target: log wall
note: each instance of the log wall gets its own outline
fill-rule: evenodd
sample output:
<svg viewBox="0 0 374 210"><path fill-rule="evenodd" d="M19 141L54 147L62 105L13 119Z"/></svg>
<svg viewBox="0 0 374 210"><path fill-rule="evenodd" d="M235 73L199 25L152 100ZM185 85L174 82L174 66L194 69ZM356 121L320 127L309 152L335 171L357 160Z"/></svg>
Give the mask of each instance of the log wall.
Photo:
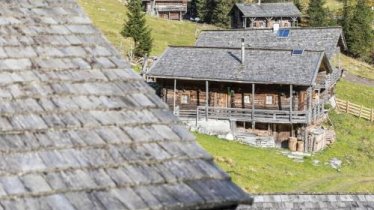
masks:
<svg viewBox="0 0 374 210"><path fill-rule="evenodd" d="M243 108L252 109L252 89L251 84L233 84L227 83L209 82L209 106L228 108ZM256 85L255 90L255 98L254 103L256 109L287 110L290 110L290 100L289 85ZM180 109L189 110L195 110L199 106L205 106L206 101L205 81L182 81L178 80L177 83L176 100L176 104ZM294 87L293 102L293 110L303 111L307 109L307 105L306 88ZM172 80L157 81L162 87L161 96L166 103L173 109L174 97L174 81Z"/></svg>

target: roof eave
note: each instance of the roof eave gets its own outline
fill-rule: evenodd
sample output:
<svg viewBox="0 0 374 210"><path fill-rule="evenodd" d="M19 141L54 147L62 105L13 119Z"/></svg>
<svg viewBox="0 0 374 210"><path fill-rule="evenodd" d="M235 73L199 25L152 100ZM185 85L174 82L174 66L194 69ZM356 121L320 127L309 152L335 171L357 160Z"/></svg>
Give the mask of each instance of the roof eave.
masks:
<svg viewBox="0 0 374 210"><path fill-rule="evenodd" d="M179 76L167 75L147 74L147 76L155 78L164 79L173 79L188 80L203 81L222 82L238 83L243 84L254 84L273 85L289 85L304 86L308 86L313 85L310 83L297 83L291 82L287 83L281 82L269 82L265 81L263 82L259 81L255 81L237 80L228 80L212 78L207 78L187 77Z"/></svg>

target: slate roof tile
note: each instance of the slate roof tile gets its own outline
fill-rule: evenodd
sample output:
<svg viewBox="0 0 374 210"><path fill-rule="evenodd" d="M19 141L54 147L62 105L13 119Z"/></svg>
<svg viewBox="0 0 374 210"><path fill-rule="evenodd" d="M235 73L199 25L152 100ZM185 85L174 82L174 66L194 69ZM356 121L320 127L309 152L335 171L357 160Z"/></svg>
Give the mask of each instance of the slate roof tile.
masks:
<svg viewBox="0 0 374 210"><path fill-rule="evenodd" d="M57 209L171 209L177 207L199 209L205 208L206 199L184 183L189 181L217 179L225 183L225 187L232 185L227 176L211 162L211 157L194 142L194 138L167 109L166 105L154 94L154 90L145 83L107 42L93 26L74 0L16 0L0 2L0 182L0 209ZM251 198L238 188L235 197L227 195L233 203L250 202ZM227 207L227 202L218 200L209 203L211 207ZM159 200L155 194L156 189L165 193ZM172 170L168 168L183 168L183 173Z"/></svg>
<svg viewBox="0 0 374 210"><path fill-rule="evenodd" d="M270 49L246 49L244 63L241 62L241 49L235 48L203 47L169 47L163 55L158 59L147 73L150 77L175 79L176 78L197 80L226 81L269 84L290 84L306 86L312 85L315 81L312 81L316 73L319 69L320 62L329 62L323 51L304 51L302 55L292 55L292 50Z"/></svg>
<svg viewBox="0 0 374 210"><path fill-rule="evenodd" d="M341 46L342 50L346 49L343 33L341 27L323 27L319 28L288 28L290 31L288 38L281 38L271 29L240 30L210 30L201 32L196 43L196 46L205 47L228 47L241 48L241 39L244 38L246 46L252 48L283 49L299 49L324 51L330 59L334 55L339 51L338 47Z"/></svg>
<svg viewBox="0 0 374 210"><path fill-rule="evenodd" d="M292 3L263 3L259 4L255 3L250 4L244 3L237 3L236 6L242 12L245 17L300 17L301 13L296 6Z"/></svg>

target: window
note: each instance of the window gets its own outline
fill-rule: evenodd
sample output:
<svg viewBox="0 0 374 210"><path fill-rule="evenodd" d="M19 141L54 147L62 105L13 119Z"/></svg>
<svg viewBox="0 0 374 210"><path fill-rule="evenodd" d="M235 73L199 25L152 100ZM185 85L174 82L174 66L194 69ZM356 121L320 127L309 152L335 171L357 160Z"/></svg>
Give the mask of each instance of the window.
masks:
<svg viewBox="0 0 374 210"><path fill-rule="evenodd" d="M284 37L285 38L289 36L290 30L288 29L279 29L278 32L278 37Z"/></svg>
<svg viewBox="0 0 374 210"><path fill-rule="evenodd" d="M246 104L250 104L250 96L246 95L245 97L244 95L244 103Z"/></svg>
<svg viewBox="0 0 374 210"><path fill-rule="evenodd" d="M273 103L273 96L266 96L266 100L265 104L268 105L272 105Z"/></svg>
<svg viewBox="0 0 374 210"><path fill-rule="evenodd" d="M302 55L304 51L303 49L296 49L292 50L292 55Z"/></svg>
<svg viewBox="0 0 374 210"><path fill-rule="evenodd" d="M189 104L189 95L185 95L185 94L181 96L181 104Z"/></svg>

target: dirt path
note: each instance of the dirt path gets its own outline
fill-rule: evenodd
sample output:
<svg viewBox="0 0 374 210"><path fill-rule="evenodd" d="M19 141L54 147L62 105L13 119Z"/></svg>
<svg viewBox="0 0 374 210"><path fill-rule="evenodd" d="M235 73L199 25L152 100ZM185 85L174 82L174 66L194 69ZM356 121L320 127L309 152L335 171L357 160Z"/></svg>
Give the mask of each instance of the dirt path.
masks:
<svg viewBox="0 0 374 210"><path fill-rule="evenodd" d="M373 80L366 78L361 77L353 74L347 71L344 71L343 76L344 79L351 82L355 83L362 84L372 87L374 87L374 80Z"/></svg>

